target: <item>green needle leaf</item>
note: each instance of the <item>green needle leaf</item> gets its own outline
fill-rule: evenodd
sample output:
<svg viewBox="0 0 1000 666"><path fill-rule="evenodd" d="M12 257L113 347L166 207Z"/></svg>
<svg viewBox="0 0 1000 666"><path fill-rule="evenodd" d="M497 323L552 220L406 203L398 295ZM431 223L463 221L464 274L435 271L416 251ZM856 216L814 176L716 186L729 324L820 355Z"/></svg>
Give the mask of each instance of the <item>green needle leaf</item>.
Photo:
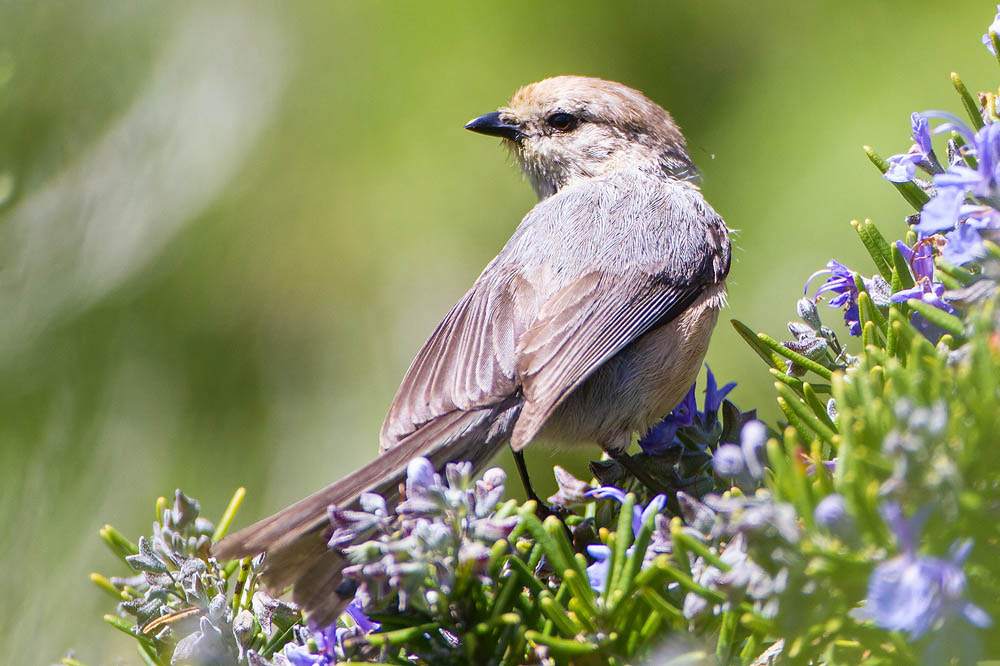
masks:
<svg viewBox="0 0 1000 666"><path fill-rule="evenodd" d="M528 641L546 646L552 653L562 656L577 656L590 654L594 652L598 649L598 644L587 641L579 641L548 636L533 630L526 630L525 635Z"/></svg>
<svg viewBox="0 0 1000 666"><path fill-rule="evenodd" d="M385 647L405 643L409 641L414 640L422 636L426 633L432 633L438 630L439 626L437 623L427 623L419 625L387 632L365 634L364 640L374 647Z"/></svg>
<svg viewBox="0 0 1000 666"><path fill-rule="evenodd" d="M853 219L850 223L855 230L868 251L879 272L888 281L891 275L891 253L888 244L868 219L863 223Z"/></svg>
<svg viewBox="0 0 1000 666"><path fill-rule="evenodd" d="M998 62L1000 62L1000 36L995 32L989 29L988 33L993 46L993 50L996 55Z"/></svg>
<svg viewBox="0 0 1000 666"><path fill-rule="evenodd" d="M567 611L553 596L550 592L546 590L539 595L539 603L543 613L564 636L572 637L577 635L583 631L583 627L573 622L570 617Z"/></svg>
<svg viewBox="0 0 1000 666"><path fill-rule="evenodd" d="M138 546L130 541L116 529L110 525L105 525L99 532L100 536L116 555L123 559L126 557L138 554L139 550Z"/></svg>
<svg viewBox="0 0 1000 666"><path fill-rule="evenodd" d="M958 283L964 286L969 284L973 281L974 277L970 272L963 268L951 264L945 261L939 256L935 258L935 267L941 272L949 276ZM939 273L938 277L941 278Z"/></svg>
<svg viewBox="0 0 1000 666"><path fill-rule="evenodd" d="M828 380L832 378L833 374L831 370L804 356L788 349L772 338L763 333L757 333L756 338L769 348L778 354L793 361L797 365L810 370Z"/></svg>
<svg viewBox="0 0 1000 666"><path fill-rule="evenodd" d="M213 535L213 543L219 541L227 532L230 526L234 517L246 495L246 491L245 487L241 487L236 490L229 503Z"/></svg>
<svg viewBox="0 0 1000 666"><path fill-rule="evenodd" d="M615 538L614 556L610 569L610 580L607 588L609 592L618 589L620 580L627 558L627 550L632 543L633 538L632 529L632 518L636 500L634 493L627 493L620 509L619 518Z"/></svg>
<svg viewBox="0 0 1000 666"><path fill-rule="evenodd" d="M786 400L789 406L799 418L803 420L811 430L815 431L821 438L832 445L835 445L835 432L817 417L806 404L795 395L791 388L783 384L776 382L774 385L779 394Z"/></svg>
<svg viewBox="0 0 1000 666"><path fill-rule="evenodd" d="M957 73L951 72L951 78L954 86L959 95L972 123L973 129L978 130L984 127L984 122L980 113L978 102L972 96L963 82Z"/></svg>
<svg viewBox="0 0 1000 666"><path fill-rule="evenodd" d="M635 578L641 567L647 549L651 539L657 514L650 512L641 526L635 541L632 554L628 556L621 577L616 588L623 593L623 598L628 598L631 593Z"/></svg>
<svg viewBox="0 0 1000 666"><path fill-rule="evenodd" d="M760 342L755 332L737 319L730 319L731 323L738 333L765 362L770 366L780 371L784 372L785 368L785 364L781 357L773 352L770 348Z"/></svg>

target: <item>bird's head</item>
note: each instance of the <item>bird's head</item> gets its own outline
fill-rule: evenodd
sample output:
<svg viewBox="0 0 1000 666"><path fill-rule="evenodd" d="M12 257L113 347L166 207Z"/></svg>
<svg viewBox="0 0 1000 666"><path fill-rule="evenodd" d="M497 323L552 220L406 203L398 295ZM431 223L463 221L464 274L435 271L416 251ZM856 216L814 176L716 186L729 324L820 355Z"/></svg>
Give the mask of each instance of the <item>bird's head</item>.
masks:
<svg viewBox="0 0 1000 666"><path fill-rule="evenodd" d="M674 178L689 179L698 175L688 156L684 138L668 112L638 91L616 82L581 76L558 76L524 86L515 93L507 106L468 122L465 128L483 134L500 136L512 151L541 199L580 179L600 176L615 170L629 167L659 172Z"/></svg>

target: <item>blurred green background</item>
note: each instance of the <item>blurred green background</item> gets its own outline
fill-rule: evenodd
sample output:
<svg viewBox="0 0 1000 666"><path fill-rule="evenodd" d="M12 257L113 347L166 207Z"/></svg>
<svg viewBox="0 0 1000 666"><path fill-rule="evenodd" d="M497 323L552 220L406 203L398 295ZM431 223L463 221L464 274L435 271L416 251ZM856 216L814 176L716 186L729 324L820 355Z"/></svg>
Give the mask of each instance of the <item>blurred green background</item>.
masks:
<svg viewBox="0 0 1000 666"><path fill-rule="evenodd" d="M9 664L52 663L71 648L88 664L137 659L130 645L99 619L113 604L85 578L90 571L122 573L96 533L108 521L133 537L150 530L154 498L181 486L215 519L238 484L250 490L239 520L243 525L335 479L376 455L378 426L409 361L440 317L471 283L533 203L533 194L496 142L462 130L464 122L503 103L519 85L555 74L580 73L624 81L673 111L703 172L705 195L735 230L730 316L781 336L806 277L832 257L871 272L847 221L869 216L897 235L907 208L860 151L867 142L886 155L908 148L909 112L931 108L960 109L947 75L958 70L974 90L997 81L997 64L978 41L994 14L991 2L700 2L495 3L339 2L281 3L4 2L0 7L0 290L0 564L5 592L0 611L0 644ZM736 403L774 415L767 373L725 322L716 333L708 358L721 381L737 380ZM556 455L534 448L528 454L542 487Z"/></svg>

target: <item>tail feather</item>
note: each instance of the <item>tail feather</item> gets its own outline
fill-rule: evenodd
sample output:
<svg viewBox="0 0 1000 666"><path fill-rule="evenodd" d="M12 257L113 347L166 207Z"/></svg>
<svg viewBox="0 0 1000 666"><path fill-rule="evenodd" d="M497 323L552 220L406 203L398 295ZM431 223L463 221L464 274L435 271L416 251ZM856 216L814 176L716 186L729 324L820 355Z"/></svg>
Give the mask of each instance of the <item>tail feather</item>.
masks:
<svg viewBox="0 0 1000 666"><path fill-rule="evenodd" d="M297 581L293 590L293 600L302 608L307 610L310 622L317 626L326 627L334 623L340 614L353 597L355 586L350 585L346 590L342 589L343 578L342 570L348 563L347 558L341 552L327 549Z"/></svg>
<svg viewBox="0 0 1000 666"><path fill-rule="evenodd" d="M342 553L326 548L332 529L328 517L328 508L332 505L344 508L355 505L362 492L375 492L384 496L391 507L397 502L408 464L414 457L425 456L439 469L452 460L470 460L478 469L487 463L509 438L512 425L520 408L519 402L493 408L466 412L456 411L438 418L424 426L357 471L279 512L223 539L213 547L213 554L220 560L238 559L266 552L261 579L267 589L275 595L294 585L294 600L307 612L314 623L324 627L337 617L352 596L338 594L346 559Z"/></svg>

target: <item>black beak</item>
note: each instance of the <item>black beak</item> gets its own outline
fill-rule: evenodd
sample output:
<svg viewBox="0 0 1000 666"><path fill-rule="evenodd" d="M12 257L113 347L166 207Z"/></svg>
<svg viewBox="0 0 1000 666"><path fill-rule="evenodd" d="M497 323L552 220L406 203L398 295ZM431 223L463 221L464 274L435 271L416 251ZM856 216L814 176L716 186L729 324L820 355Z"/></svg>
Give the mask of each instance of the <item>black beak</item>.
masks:
<svg viewBox="0 0 1000 666"><path fill-rule="evenodd" d="M479 117L471 121L465 125L466 129L485 135L498 136L508 139L515 140L519 140L523 136L518 125L505 123L501 116L501 112L492 112Z"/></svg>

